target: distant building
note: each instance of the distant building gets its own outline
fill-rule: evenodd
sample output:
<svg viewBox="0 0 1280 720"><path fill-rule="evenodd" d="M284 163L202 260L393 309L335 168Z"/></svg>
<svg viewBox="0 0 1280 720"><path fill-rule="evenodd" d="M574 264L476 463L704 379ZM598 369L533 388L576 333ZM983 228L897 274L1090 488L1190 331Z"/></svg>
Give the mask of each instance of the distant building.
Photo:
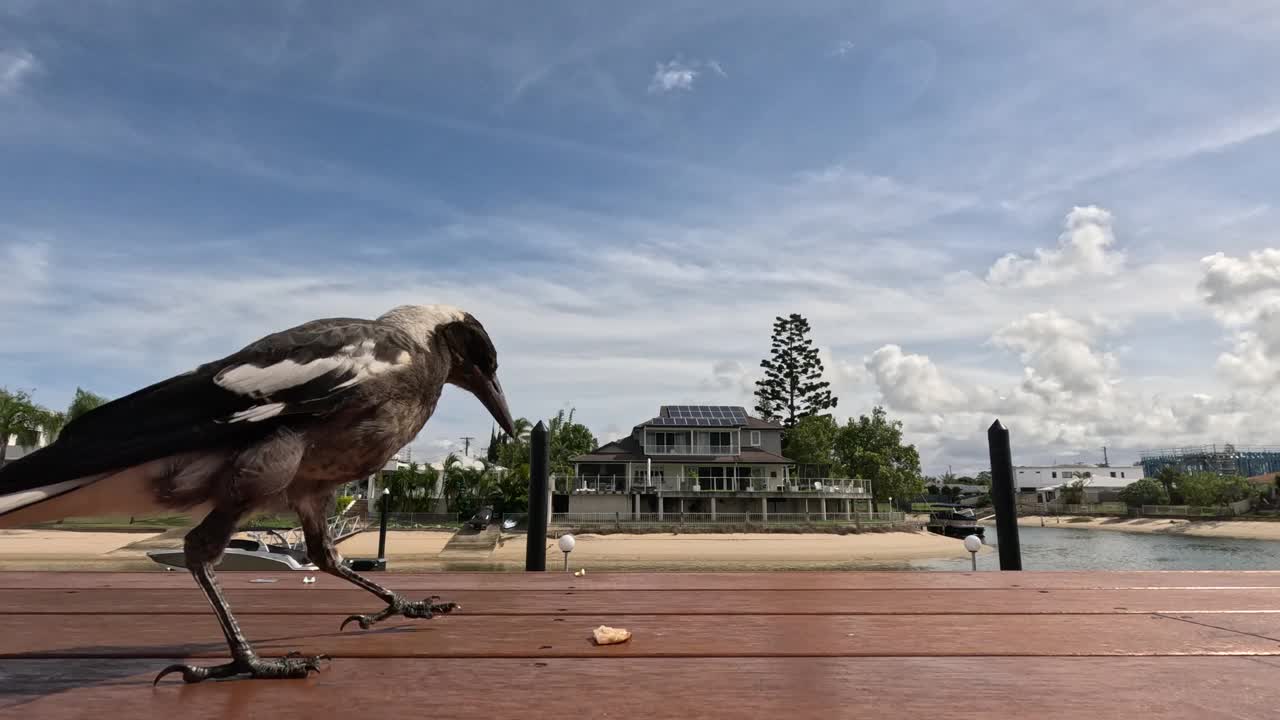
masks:
<svg viewBox="0 0 1280 720"><path fill-rule="evenodd" d="M736 406L662 406L657 416L635 425L630 435L573 458L574 476L554 478L553 512L617 514L621 518L651 514L664 517L681 513L709 514L751 514L758 518L774 514L809 514L812 518L848 516L860 501L868 511L871 500L871 481L814 477L782 454L782 425L747 415L744 408Z"/></svg>
<svg viewBox="0 0 1280 720"><path fill-rule="evenodd" d="M1014 478L1020 502L1052 502L1057 498L1061 490L1080 479L1085 482L1085 499L1089 502L1098 502L1114 500L1125 486L1145 477L1144 469L1141 465L1115 466L1088 464L1070 464L1072 465L1014 466Z"/></svg>
<svg viewBox="0 0 1280 720"><path fill-rule="evenodd" d="M1166 467L1171 467L1183 473L1207 472L1223 475L1235 475L1245 477L1252 477L1280 471L1280 447L1252 446L1238 446L1228 443L1141 451L1141 462L1147 475L1153 476Z"/></svg>

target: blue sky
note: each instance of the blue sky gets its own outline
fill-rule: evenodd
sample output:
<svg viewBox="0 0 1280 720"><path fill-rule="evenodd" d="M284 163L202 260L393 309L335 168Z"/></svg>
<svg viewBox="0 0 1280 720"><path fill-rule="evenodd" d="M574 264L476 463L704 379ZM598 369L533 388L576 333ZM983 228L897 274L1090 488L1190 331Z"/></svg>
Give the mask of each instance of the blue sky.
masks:
<svg viewBox="0 0 1280 720"><path fill-rule="evenodd" d="M998 415L1013 429L1017 462L1096 460L1105 443L1114 461L1133 461L1141 447L1202 443L1278 444L1273 391L1280 381L1280 282L1275 175L1280 168L1280 91L1270 74L1280 61L1280 7L1264 1L1083 3L962 2L510 3L157 2L0 0L0 334L0 383L61 406L78 385L114 396L234 350L264 333L318 316L375 315L400 302L450 302L474 312L494 335L514 413L539 418L570 404L603 441L620 434L667 402L751 403L750 392L775 314L806 314L846 416L884 403L921 449L927 471L976 469L985 461L984 428ZM464 434L486 438L491 423L477 401L451 389L414 447L420 458L448 452Z"/></svg>

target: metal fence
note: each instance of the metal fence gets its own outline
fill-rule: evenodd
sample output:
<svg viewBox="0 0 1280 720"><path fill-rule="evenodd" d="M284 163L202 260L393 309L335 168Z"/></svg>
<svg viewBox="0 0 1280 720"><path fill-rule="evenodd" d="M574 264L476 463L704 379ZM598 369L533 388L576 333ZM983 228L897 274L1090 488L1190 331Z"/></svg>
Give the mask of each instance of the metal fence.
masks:
<svg viewBox="0 0 1280 720"><path fill-rule="evenodd" d="M555 492L577 494L617 494L642 491L655 492L659 489L686 492L775 492L854 495L864 497L871 497L871 481L863 479L837 478L790 478L784 481L759 477L713 478L673 478L653 477L648 484L644 475L636 475L629 484L625 475L552 475L551 482Z"/></svg>
<svg viewBox="0 0 1280 720"><path fill-rule="evenodd" d="M640 526L693 526L697 525L714 526L745 525L836 525L869 527L906 524L906 514L901 512L871 512L845 513L829 512L825 519L818 512L804 513L684 513L673 512L657 513L620 513L554 513L551 517L551 524L561 526L610 526L621 528Z"/></svg>
<svg viewBox="0 0 1280 720"><path fill-rule="evenodd" d="M1024 514L1100 515L1109 516L1176 517L1229 517L1247 513L1253 504L1248 500L1242 500L1223 506L1158 505L1144 505L1140 507L1131 508L1122 502L1112 502L1088 504L1046 503L1024 503L1019 505L1019 511Z"/></svg>

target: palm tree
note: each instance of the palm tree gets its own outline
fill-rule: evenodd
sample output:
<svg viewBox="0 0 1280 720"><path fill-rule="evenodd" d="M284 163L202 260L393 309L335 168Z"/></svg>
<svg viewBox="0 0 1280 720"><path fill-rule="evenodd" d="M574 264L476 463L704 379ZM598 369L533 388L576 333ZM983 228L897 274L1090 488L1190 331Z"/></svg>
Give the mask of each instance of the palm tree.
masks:
<svg viewBox="0 0 1280 720"><path fill-rule="evenodd" d="M65 426L91 410L108 402L107 398L77 387L73 399L65 412L52 411L41 409L40 426L44 432L46 441L52 442L58 437Z"/></svg>
<svg viewBox="0 0 1280 720"><path fill-rule="evenodd" d="M0 388L0 464L5 460L9 439L14 436L19 447L32 447L39 444L43 422L47 420L48 412L31 401L29 393L22 391L10 391Z"/></svg>

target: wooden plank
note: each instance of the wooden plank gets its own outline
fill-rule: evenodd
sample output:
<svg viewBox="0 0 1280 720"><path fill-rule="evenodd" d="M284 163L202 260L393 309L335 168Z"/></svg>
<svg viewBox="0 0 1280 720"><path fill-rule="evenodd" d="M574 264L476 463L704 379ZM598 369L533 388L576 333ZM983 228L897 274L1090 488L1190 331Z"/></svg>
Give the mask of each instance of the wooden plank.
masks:
<svg viewBox="0 0 1280 720"><path fill-rule="evenodd" d="M1214 614L1171 613L1167 617L1257 636L1275 641L1280 647L1280 615L1263 613Z"/></svg>
<svg viewBox="0 0 1280 720"><path fill-rule="evenodd" d="M1058 589L1229 588L1280 588L1280 571L1148 571L1126 572L940 572L892 571L884 572L808 572L624 573L590 573L585 577L575 577L570 573L506 573L502 572L448 573L371 573L396 591L439 592L455 590L640 590L756 590L927 589L932 591L1013 588ZM0 571L0 588L82 589L95 588L189 588L195 586L187 572L46 572ZM240 586L271 590L283 584L301 584L301 573L219 573L225 587ZM251 583L256 579L275 579L274 583ZM321 582L331 581L329 576L319 575Z"/></svg>
<svg viewBox="0 0 1280 720"><path fill-rule="evenodd" d="M769 590L718 591L610 590L527 591L463 590L445 592L444 598L459 603L468 615L594 615L610 613L672 615L777 614L813 615L818 614L1080 614L1214 612L1280 612L1280 589L1248 588L1227 590L1181 589L1142 590L1006 589L943 593L926 590L819 590L804 592ZM177 614L209 614L210 608L202 593L194 589L59 589L0 589L0 614L88 613ZM302 587L292 584L267 592L236 584L226 590L234 612L300 615L332 615L374 611L379 601L370 594L337 579Z"/></svg>
<svg viewBox="0 0 1280 720"><path fill-rule="evenodd" d="M353 627L339 633L340 616L240 615L241 626L262 655L297 651L347 657L573 657L918 656L1009 656L1280 654L1278 641L1194 622L1154 615L905 615L853 616L716 615L704 616L609 615L562 617L540 616L446 616L427 621L396 619L367 632ZM158 615L0 615L0 657L141 657L226 654L226 648L213 616ZM628 643L599 647L591 642L591 629L601 624L628 628L635 634Z"/></svg>
<svg viewBox="0 0 1280 720"><path fill-rule="evenodd" d="M176 717L342 718L372 707L382 717L506 717L715 718L952 717L1024 717L1054 720L1086 717L1095 720L1146 718L1207 720L1274 717L1275 668L1246 658L742 658L729 663L716 659L618 659L606 663L580 659L476 660L349 660L305 681L230 681L186 686L175 680L151 689L151 679L169 659L0 661L0 718L56 720L111 715L110 708L126 708L130 720L169 720Z"/></svg>

